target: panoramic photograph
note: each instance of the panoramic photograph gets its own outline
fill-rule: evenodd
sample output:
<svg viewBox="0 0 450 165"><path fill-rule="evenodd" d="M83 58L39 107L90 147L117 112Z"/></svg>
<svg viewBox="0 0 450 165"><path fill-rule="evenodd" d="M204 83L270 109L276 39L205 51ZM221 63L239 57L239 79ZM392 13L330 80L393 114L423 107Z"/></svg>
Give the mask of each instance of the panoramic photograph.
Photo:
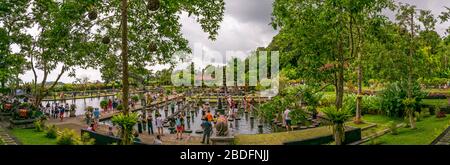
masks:
<svg viewBox="0 0 450 165"><path fill-rule="evenodd" d="M180 145L184 146L247 145L450 145L450 1L446 0L0 0L0 145ZM245 152L247 158L268 161L271 157L268 150L250 150ZM196 153L187 151L176 156L182 159L200 159ZM212 159L214 155L203 155Z"/></svg>

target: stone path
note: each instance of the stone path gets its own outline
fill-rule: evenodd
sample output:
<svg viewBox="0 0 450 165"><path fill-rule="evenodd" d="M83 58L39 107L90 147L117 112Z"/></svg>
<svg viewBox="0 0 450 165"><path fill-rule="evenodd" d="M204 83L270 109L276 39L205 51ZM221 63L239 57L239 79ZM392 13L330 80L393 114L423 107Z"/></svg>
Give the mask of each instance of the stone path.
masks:
<svg viewBox="0 0 450 165"><path fill-rule="evenodd" d="M53 125L57 126L60 130L67 129L65 128L74 130L78 133L81 133L81 129L89 127L84 120L84 116L76 116L78 117L66 118L61 122L59 119L50 119L47 121L47 125ZM201 145L202 136L198 136L192 135L195 133L189 134L183 134L183 139L181 140L176 139L176 134L169 134L169 132L164 132L164 134L161 138L163 144L172 145ZM152 144L156 135L150 135L145 131L139 136L143 142L148 144ZM108 131L108 125L99 125L96 131L97 132L105 135ZM107 119L118 113L117 111L115 112L102 113L100 121ZM136 111L142 109L141 105L137 105L132 111ZM169 101L175 98L180 96L173 96L169 97ZM161 104L156 102L155 102L152 104ZM156 128L154 128L154 133L156 133ZM112 130L115 132L118 130Z"/></svg>
<svg viewBox="0 0 450 165"><path fill-rule="evenodd" d="M450 145L450 127L448 127L440 136L439 135L435 141L433 141L434 146L435 145Z"/></svg>
<svg viewBox="0 0 450 165"><path fill-rule="evenodd" d="M11 136L6 130L3 125L5 124L1 123L0 124L0 139L4 144L5 145L17 145L20 143L17 141L12 137Z"/></svg>

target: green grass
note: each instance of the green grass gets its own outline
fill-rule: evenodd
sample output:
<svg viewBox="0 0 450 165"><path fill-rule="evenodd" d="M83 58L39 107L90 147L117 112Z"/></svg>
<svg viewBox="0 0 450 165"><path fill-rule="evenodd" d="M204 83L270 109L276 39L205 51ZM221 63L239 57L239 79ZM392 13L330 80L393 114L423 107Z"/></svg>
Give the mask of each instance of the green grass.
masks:
<svg viewBox="0 0 450 165"><path fill-rule="evenodd" d="M13 129L12 131L11 129L11 134L17 138L22 144L27 145L56 145L56 139L52 139L45 137L45 132L37 132L33 129Z"/></svg>
<svg viewBox="0 0 450 165"><path fill-rule="evenodd" d="M448 104L448 100L446 99L424 99L421 101L422 103L423 104L437 106L447 105Z"/></svg>
<svg viewBox="0 0 450 165"><path fill-rule="evenodd" d="M445 118L437 118L434 116L424 118L424 119L416 123L417 128L413 130L408 127L404 128L398 128L398 135L386 134L382 136L375 139L378 143L388 145L427 145L431 143L438 135L450 125L450 115ZM370 145L370 142L366 143Z"/></svg>
<svg viewBox="0 0 450 165"><path fill-rule="evenodd" d="M355 124L352 120L351 122L347 122L346 125L349 126L360 128L362 129L371 125L373 124L368 122L367 122L359 124Z"/></svg>
<svg viewBox="0 0 450 165"><path fill-rule="evenodd" d="M430 93L435 93L446 94L450 94L450 89L426 89L423 91Z"/></svg>
<svg viewBox="0 0 450 165"><path fill-rule="evenodd" d="M397 124L402 123L404 120L400 118L393 118L381 115L375 115L365 114L362 118L362 120L368 123L373 123L378 125L376 126L362 131L362 136L363 138L373 134L377 132L379 132L388 128L388 125L387 125L390 121L394 121Z"/></svg>
<svg viewBox="0 0 450 165"><path fill-rule="evenodd" d="M284 142L296 140L306 139L314 137L321 136L331 135L332 132L330 127L324 126L325 127L321 127L303 130L287 132L282 132L266 134L244 135L237 135L235 138L235 144L240 145L282 145Z"/></svg>
<svg viewBox="0 0 450 165"><path fill-rule="evenodd" d="M389 123L387 122L393 121L398 124L404 121L402 118L392 118L387 116L381 115L375 115L365 114L364 116L363 114L362 120L371 123L375 123L379 125L383 125Z"/></svg>

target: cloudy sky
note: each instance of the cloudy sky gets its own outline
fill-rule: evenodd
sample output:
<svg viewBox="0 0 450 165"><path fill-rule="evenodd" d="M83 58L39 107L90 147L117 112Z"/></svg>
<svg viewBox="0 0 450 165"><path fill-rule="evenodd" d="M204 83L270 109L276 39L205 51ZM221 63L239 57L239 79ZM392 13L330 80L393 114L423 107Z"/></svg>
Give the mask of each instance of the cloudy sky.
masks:
<svg viewBox="0 0 450 165"><path fill-rule="evenodd" d="M264 47L268 45L277 31L275 30L269 25L272 11L272 4L274 0L225 0L226 5L225 10L224 20L221 24L221 26L217 40L213 41L208 40L207 34L202 31L200 25L193 19L184 14L181 17L181 21L183 25L182 30L185 37L190 43L192 49L196 46L203 48L205 52L215 51L224 55L228 51L236 51L245 52L240 54L240 57L255 49L258 47ZM396 0L398 1L415 5L421 9L428 9L433 11L433 14L438 15L445 9L444 6L450 7L450 0ZM99 71L91 69L86 70L82 69L77 69L77 77L87 76L92 80L102 80ZM446 28L450 26L450 23L440 24L435 28L439 33L443 35ZM21 76L22 80L29 83L33 77L33 73L30 71ZM69 83L73 82L75 78L69 77L66 74L60 80L65 83ZM51 81L55 80L57 76L56 72L50 74L48 80ZM166 66L155 66L151 69L160 69ZM42 72L37 73L42 75Z"/></svg>

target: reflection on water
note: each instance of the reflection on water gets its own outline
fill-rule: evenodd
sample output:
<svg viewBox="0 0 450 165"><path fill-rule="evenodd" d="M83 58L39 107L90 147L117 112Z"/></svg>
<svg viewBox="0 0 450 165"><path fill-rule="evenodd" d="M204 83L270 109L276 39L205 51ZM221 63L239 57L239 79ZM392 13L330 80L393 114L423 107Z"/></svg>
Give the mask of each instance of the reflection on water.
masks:
<svg viewBox="0 0 450 165"><path fill-rule="evenodd" d="M271 124L266 123L262 123L251 114L253 113L244 113L241 108L238 113L238 120L228 121L230 130L231 132L239 134L249 134L268 133L282 131L276 127L272 127ZM201 125L202 112L201 108L186 108L184 114L185 112L185 121L186 130L192 130L193 133L191 135L197 136L201 136L201 134L196 134L195 131L198 130L202 130ZM114 96L108 96L106 97L100 97L80 99L68 100L64 101L67 103L76 105L76 116L85 115L85 110L87 106L92 106L97 109L100 105L100 101L106 99L114 99ZM173 114L171 111L161 107L161 108L151 111L149 109L147 113L151 112L154 120L156 119L155 115L157 110L162 116L164 119ZM212 114L215 114L216 109L216 105L212 104L210 109ZM112 125L111 120L106 120L101 122L101 124ZM42 101L44 106L48 103L52 104L54 101ZM166 126L164 132L166 133L170 132ZM178 105L175 105L175 109L178 110L179 109ZM142 114L144 112L140 111L138 113ZM60 103L62 101L57 101ZM137 125L135 127L137 130ZM155 127L155 124L152 125ZM263 127L259 127L259 125ZM156 128L153 129L156 130Z"/></svg>
<svg viewBox="0 0 450 165"><path fill-rule="evenodd" d="M234 133L241 134L250 134L267 133L271 133L273 129L270 124L266 123L262 123L262 127L258 128L258 125L260 125L260 121L255 118L250 118L251 113L245 113L241 109L238 114L238 118L241 120L228 121L229 125L229 130ZM200 136L203 134L196 134L195 131L202 130L201 125L202 112L201 108L187 108L185 112L185 118L184 123L185 121L186 130L192 130L193 133L190 135L196 136ZM158 108L160 109L151 111L152 115L155 120L155 115L157 110L161 114L164 120L173 113L170 110L165 112L164 108ZM101 123L108 125L112 125L111 120L106 120ZM215 114L216 106L212 106L210 109L212 114ZM164 127L164 133L170 133L168 127ZM138 112L138 113L142 114L142 111ZM175 107L178 109L178 106ZM137 129L137 126L134 127ZM150 112L150 110L148 112L146 113ZM155 124L152 125L155 126Z"/></svg>
<svg viewBox="0 0 450 165"><path fill-rule="evenodd" d="M99 108L100 106L100 102L103 100L114 99L114 97L112 96L105 96L107 97L101 96L103 97L86 98L82 99L74 99L63 101L56 101L58 103L64 103L75 104L76 106L76 110L75 115L77 116L84 115L86 110L87 106L91 106L95 108ZM48 103L52 104L54 101L42 101L42 103L44 106ZM102 111L101 107L100 110Z"/></svg>

